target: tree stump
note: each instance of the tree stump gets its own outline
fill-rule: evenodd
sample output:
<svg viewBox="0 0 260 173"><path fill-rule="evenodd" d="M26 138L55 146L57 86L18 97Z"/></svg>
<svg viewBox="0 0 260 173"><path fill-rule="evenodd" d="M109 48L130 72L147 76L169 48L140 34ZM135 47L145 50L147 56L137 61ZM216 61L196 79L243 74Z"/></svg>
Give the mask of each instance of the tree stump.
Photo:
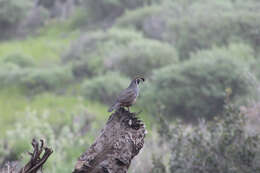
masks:
<svg viewBox="0 0 260 173"><path fill-rule="evenodd" d="M101 130L101 134L97 137L95 142L88 148L86 152L81 155L76 164L73 173L126 173L130 165L131 161L139 152L143 146L144 142L144 138L146 133L145 127L141 120L137 118L135 113L131 113L127 111L123 108L121 108L110 116L104 128Z"/></svg>

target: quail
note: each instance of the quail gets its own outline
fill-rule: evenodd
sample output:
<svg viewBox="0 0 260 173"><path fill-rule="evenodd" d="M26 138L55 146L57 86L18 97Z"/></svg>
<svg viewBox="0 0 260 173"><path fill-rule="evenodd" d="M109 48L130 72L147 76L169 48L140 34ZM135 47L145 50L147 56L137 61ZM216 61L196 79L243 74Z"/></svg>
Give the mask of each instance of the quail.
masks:
<svg viewBox="0 0 260 173"><path fill-rule="evenodd" d="M115 102L109 109L108 112L113 112L111 111L116 110L120 108L121 107L127 107L127 108L129 112L129 107L133 105L136 101L137 98L139 94L139 88L138 86L141 81L145 82L144 81L146 80L142 77L135 77L131 82L129 86L124 90L120 93Z"/></svg>

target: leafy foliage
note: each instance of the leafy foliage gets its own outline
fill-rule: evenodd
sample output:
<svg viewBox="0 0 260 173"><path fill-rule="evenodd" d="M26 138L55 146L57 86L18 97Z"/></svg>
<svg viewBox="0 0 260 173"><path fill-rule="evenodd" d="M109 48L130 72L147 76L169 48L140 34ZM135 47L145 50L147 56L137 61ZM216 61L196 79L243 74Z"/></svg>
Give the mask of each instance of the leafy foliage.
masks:
<svg viewBox="0 0 260 173"><path fill-rule="evenodd" d="M212 59L220 57L229 59L231 58L235 60L236 61L246 64L248 63L249 64L255 61L254 52L254 51L249 45L242 43L232 43L228 45L220 47L215 46L210 49L205 50L201 50L191 54L191 58L198 58L203 57L207 58Z"/></svg>
<svg viewBox="0 0 260 173"><path fill-rule="evenodd" d="M0 74L0 79L1 81L0 86L1 88L5 87L9 87L13 85L19 85L22 77L26 74L26 72L21 70L21 69L18 65L11 63L5 63L3 66L3 64L1 65Z"/></svg>
<svg viewBox="0 0 260 173"><path fill-rule="evenodd" d="M92 21L101 21L105 19L111 19L115 18L119 16L127 9L131 9L136 8L142 6L146 3L147 0L134 0L130 1L124 0L97 0L93 1L91 0L90 0L83 1L83 3L84 7L85 5L86 11L90 11L88 13Z"/></svg>
<svg viewBox="0 0 260 173"><path fill-rule="evenodd" d="M200 4L194 3L189 6L184 6L184 10L180 11L182 5L178 5L178 7L174 7L177 11L181 13L177 19L175 16L175 19L168 23L168 30L165 35L166 39L173 43L180 52L180 57L183 59L188 58L191 52L201 49L209 48L213 45L225 45L233 41L242 40L246 41L251 44L255 51L259 51L256 45L258 41L256 38L259 37L259 27L260 23L258 22L260 17L256 12L260 7L258 3L252 3L248 2L245 6L245 2L241 3L234 3L227 1L223 3L215 1L203 1L205 2Z"/></svg>
<svg viewBox="0 0 260 173"><path fill-rule="evenodd" d="M116 24L117 26L125 28L127 27L136 29L143 32L145 36L149 37L150 38L157 39L161 40L163 37L162 35L165 30L165 22L160 14L162 14L163 8L157 4L156 5L146 6L142 8L138 8L134 10L128 11L122 16L121 17L117 19Z"/></svg>
<svg viewBox="0 0 260 173"><path fill-rule="evenodd" d="M0 37L4 38L8 36L12 33L13 34L11 31L15 31L15 28L20 21L25 17L32 2L33 1L23 0L19 1L13 0L1 0L0 3L0 30L1 32Z"/></svg>
<svg viewBox="0 0 260 173"><path fill-rule="evenodd" d="M92 33L88 33L77 40L73 43L68 51L62 58L64 63L71 63L74 76L78 77L91 76L104 73L106 71L105 66L105 60L110 52L113 52L114 48L123 47L129 43L135 40L142 38L141 34L131 30L124 30L112 29L107 32L103 32L101 31Z"/></svg>
<svg viewBox="0 0 260 173"><path fill-rule="evenodd" d="M132 77L138 74L142 74L143 75L148 74L154 69L170 64L178 62L178 56L176 50L167 43L162 43L158 41L143 38L141 34L132 30L126 30L112 29L107 32L96 32L91 35L86 35L78 40L72 45L70 49L63 58L64 63L72 63L73 73L76 77L91 76L104 73L104 72L112 70L114 71L118 71L128 76Z"/></svg>
<svg viewBox="0 0 260 173"><path fill-rule="evenodd" d="M53 67L48 69L48 70L44 68L22 68L17 65L10 63L8 63L1 67L0 75L1 83L0 87L8 87L13 86L13 85L22 87L27 91L32 92L36 92L49 90L53 90L59 88L63 88L64 84L68 84L69 83L73 80L72 76L71 71L69 68L63 67Z"/></svg>
<svg viewBox="0 0 260 173"><path fill-rule="evenodd" d="M250 172L260 172L259 162L260 148L258 135L250 135L245 129L245 124L246 120L244 115L240 113L231 106L228 106L225 111L222 117L216 119L212 122L206 123L203 121L197 126L192 128L192 130L185 130L184 126L179 124L173 127L170 131L171 141L170 139L171 147L170 171L176 173L180 173L193 172L198 173L203 172L207 173L218 172L232 173L235 172L239 173Z"/></svg>
<svg viewBox="0 0 260 173"><path fill-rule="evenodd" d="M166 65L173 64L178 62L178 58L177 53L175 49L169 45L165 43L160 43L159 41L155 41L146 39L140 39L129 43L128 45L115 50L109 55L107 60L108 68L113 70L117 70L124 74L128 76L133 77L137 75L145 75L150 74L152 70L162 67Z"/></svg>
<svg viewBox="0 0 260 173"><path fill-rule="evenodd" d="M20 67L30 67L34 66L33 58L31 57L26 56L21 54L9 54L11 55L6 56L3 61L5 63L11 63L19 66Z"/></svg>
<svg viewBox="0 0 260 173"><path fill-rule="evenodd" d="M46 171L49 172L59 172L68 171L72 168L74 163L74 159L79 156L81 152L85 149L87 141L82 133L82 130L90 129L92 123L90 115L86 114L80 114L76 116L74 121L70 124L64 124L60 126L52 126L48 121L50 114L47 112L40 114L35 111L28 110L25 117L27 121L18 122L14 124L14 129L7 131L7 135L5 136L6 146L2 158L7 157L9 161L15 161L19 159L21 154L30 149L30 145L29 141L33 138L37 137L46 140L49 146L51 146L55 153L49 160L47 164ZM92 133L95 131L88 131L88 133ZM0 148L0 153L1 153L3 148ZM2 146L2 140L0 146ZM25 156L24 159L28 159Z"/></svg>
<svg viewBox="0 0 260 173"><path fill-rule="evenodd" d="M163 114L169 117L178 116L187 120L196 119L200 117L204 117L209 119L221 113L223 109L225 96L225 90L229 89L233 91L231 97L232 101L235 97L242 97L249 93L249 82L245 75L246 67L232 58L220 57L211 58L204 57L200 58L194 58L185 62L178 66L172 65L163 68L156 71L152 77L149 88L143 93L144 96L142 100L144 106L149 104L149 110L154 111L161 107ZM155 109L151 109L153 106Z"/></svg>
<svg viewBox="0 0 260 173"><path fill-rule="evenodd" d="M103 103L111 104L115 101L116 97L119 93L122 90L128 86L129 80L125 77L122 76L117 73L109 73L102 76L97 77L89 80L87 80L83 83L82 90L86 98L99 101Z"/></svg>
<svg viewBox="0 0 260 173"><path fill-rule="evenodd" d="M72 76L70 69L62 67L53 67L50 69L46 70L45 68L39 69L28 69L26 72L28 73L21 78L21 82L22 86L26 87L27 90L36 92L39 91L47 90L51 90L64 87L64 84L69 84L72 80L73 79Z"/></svg>

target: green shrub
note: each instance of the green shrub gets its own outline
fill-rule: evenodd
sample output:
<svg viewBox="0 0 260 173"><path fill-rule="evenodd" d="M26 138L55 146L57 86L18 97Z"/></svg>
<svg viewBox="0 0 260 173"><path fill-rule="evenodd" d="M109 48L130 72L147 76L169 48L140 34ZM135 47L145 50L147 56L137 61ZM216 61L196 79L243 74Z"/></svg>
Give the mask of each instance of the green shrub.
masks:
<svg viewBox="0 0 260 173"><path fill-rule="evenodd" d="M256 59L257 60L253 63L251 65L252 70L257 79L260 79L260 67L259 69L260 65L260 58Z"/></svg>
<svg viewBox="0 0 260 173"><path fill-rule="evenodd" d="M205 121L200 122L199 126L192 127L192 129L188 130L185 125L178 124L169 130L167 141L170 141L171 148L170 150L171 154L170 165L170 172L177 173L186 173L190 172L197 173L217 173L221 172L226 173L235 173L256 172L260 172L259 160L260 162L260 147L259 134L255 135L249 134L245 129L246 120L244 115L235 110L231 107L228 107L222 116L212 122L205 123ZM167 128L167 124L165 122L162 127L163 129Z"/></svg>
<svg viewBox="0 0 260 173"><path fill-rule="evenodd" d="M153 40L143 38L141 34L135 31L131 30L115 29L115 28L105 32L97 32L83 36L73 44L70 49L65 55L62 59L64 63L72 63L73 74L77 77L91 76L103 73L110 70L119 71L131 77L137 74L141 74L143 75L148 74L154 69L171 63L175 63L178 61L177 54L174 48L168 44Z"/></svg>
<svg viewBox="0 0 260 173"><path fill-rule="evenodd" d="M43 7L34 7L26 16L19 25L18 29L17 30L17 36L20 37L24 37L30 35L37 34L37 30L38 31L48 22L45 22L49 19L50 15L50 12L46 9Z"/></svg>
<svg viewBox="0 0 260 173"><path fill-rule="evenodd" d="M109 54L107 60L107 67L110 69L117 70L124 74L128 76L133 77L137 75L145 75L150 74L152 70L171 64L178 63L178 56L176 50L168 44L153 40L145 39L139 39L141 40L136 40L128 44L127 46L116 49Z"/></svg>
<svg viewBox="0 0 260 173"><path fill-rule="evenodd" d="M83 0L83 5L88 13L92 21L96 22L97 21L102 21L105 19L113 19L119 16L127 9L133 9L142 6L146 3L147 0L134 0L130 1L122 0L94 0L96 1L89 0L85 0L84 2Z"/></svg>
<svg viewBox="0 0 260 173"><path fill-rule="evenodd" d="M220 47L215 46L210 49L204 50L200 50L195 53L193 53L191 54L191 58L201 58L203 57L211 59L212 58L219 58L217 57L226 58L231 58L237 61L242 62L246 64L251 64L254 60L255 62L254 51L249 45L242 43L232 43L228 45Z"/></svg>
<svg viewBox="0 0 260 173"><path fill-rule="evenodd" d="M35 92L48 90L52 90L60 88L64 88L64 86L68 84L73 80L72 76L71 71L69 68L63 67L52 67L50 68L35 68L27 69L26 74L21 79L21 85L25 87L25 89L31 92Z"/></svg>
<svg viewBox="0 0 260 173"><path fill-rule="evenodd" d="M50 114L48 110L43 113L39 113L31 110L27 110L24 117L26 120L25 122L24 119L20 119L20 121L15 122L12 129L7 131L3 141L0 142L6 142L0 144L1 148L5 143L5 151L1 157L8 158L3 165L8 161L22 161L22 163L28 162L29 156L27 152L32 150L30 143L33 138L42 139L46 142L47 146L49 146L53 149L54 153L49 159L44 168L46 172L55 173L66 172L70 171L73 167L75 163L76 158L80 156L84 149L88 146L90 141L89 138L95 134L96 127L92 127L92 122L91 117L85 113L80 114L75 117L74 121L71 121L71 124L59 124L51 125L49 122ZM83 134L81 130L91 127L92 130L89 130L87 134ZM0 148L0 154L2 149ZM24 157L20 156L24 155Z"/></svg>
<svg viewBox="0 0 260 173"><path fill-rule="evenodd" d="M1 33L0 36L1 38L5 38L15 33L16 28L19 23L26 15L32 3L32 1L24 0L19 1L13 0L1 0L0 3L0 29Z"/></svg>
<svg viewBox="0 0 260 173"><path fill-rule="evenodd" d="M25 74L26 76L26 71L22 70L18 65L11 63L7 63L5 64L1 64L0 73L0 88L4 87L8 87L20 84L21 80L21 79Z"/></svg>
<svg viewBox="0 0 260 173"><path fill-rule="evenodd" d="M260 9L260 2L244 1L231 1L233 0L221 1L198 0L196 1L165 1L160 4L156 4L142 8L135 9L128 12L118 18L116 24L121 27L128 27L136 29L143 32L145 36L155 39L162 40L172 43L177 49L180 54L181 59L185 59L189 58L191 52L195 52L201 49L205 49L210 48L215 45L219 46L223 46L233 42L243 41L248 43L253 47L254 51L259 52L259 36L260 16L258 12Z"/></svg>
<svg viewBox="0 0 260 173"><path fill-rule="evenodd" d="M172 20L167 23L167 31L164 36L165 36L165 40L172 42L180 53L180 57L184 59L188 58L191 52L198 51L196 50L209 48L213 45L225 45L230 42L243 40L251 44L255 51L258 51L258 46L257 48L259 34L260 16L258 12L259 8L259 3L242 2L240 3L231 3L231 1L222 2L210 1L206 1L203 3L194 3L189 6L188 5L184 6L182 12L180 3L175 6L169 6L169 10L179 12L178 18L175 13L164 18L172 17Z"/></svg>
<svg viewBox="0 0 260 173"><path fill-rule="evenodd" d="M11 63L4 63L6 64L1 64L0 75L0 81L1 79L0 87L21 87L30 92L36 92L49 90L53 90L63 88L73 80L71 69L66 67L61 67L39 68L40 67L24 68L18 66L18 65Z"/></svg>
<svg viewBox="0 0 260 173"><path fill-rule="evenodd" d="M78 78L81 78L85 76L91 76L103 73L106 71L104 65L107 54L117 47L121 47L126 45L130 42L142 38L142 35L134 31L128 30L111 29L107 32L100 31L92 33L88 33L82 36L72 44L69 50L62 58L62 62L72 64L73 75Z"/></svg>
<svg viewBox="0 0 260 173"><path fill-rule="evenodd" d="M159 15L159 14L162 10L161 6L155 5L153 6L146 6L142 8L134 9L136 10L126 11L126 12L123 16L117 19L117 23L116 24L121 27L134 27L135 29L142 30L143 28L144 21L148 18L152 16L154 16Z"/></svg>
<svg viewBox="0 0 260 173"><path fill-rule="evenodd" d="M30 67L34 66L34 62L32 57L24 56L26 55L16 54L9 54L11 55L6 56L3 61L5 62L3 63L11 63L23 68L24 67Z"/></svg>
<svg viewBox="0 0 260 173"><path fill-rule="evenodd" d="M123 15L119 18L117 19L116 24L118 26L124 28L133 28L139 31L143 32L144 36L154 39L161 40L163 39L163 34L166 28L166 22L164 16L162 15L164 9L162 5L154 4L156 5L146 6L142 8L138 8L134 10L128 11Z"/></svg>
<svg viewBox="0 0 260 173"><path fill-rule="evenodd" d="M68 21L68 27L72 29L75 29L83 27L87 25L89 21L88 18L88 14L84 8L80 7L78 7L70 17Z"/></svg>
<svg viewBox="0 0 260 173"><path fill-rule="evenodd" d="M179 65L180 66L171 65L155 71L149 86L142 95L144 95L142 103L152 112L161 111L165 115L169 117L177 116L189 120L193 120L202 117L209 119L221 113L223 110L225 95L225 89L232 90L231 101L238 97L242 98L249 93L250 83L246 76L247 66L240 63L235 59L222 57L210 58L202 57L204 58L194 58Z"/></svg>
<svg viewBox="0 0 260 173"><path fill-rule="evenodd" d="M112 104L115 100L120 91L127 87L129 82L130 81L126 78L116 73L109 73L102 76L96 77L92 79L87 80L83 83L82 90L83 93L87 99L92 100L100 101L100 102L108 104Z"/></svg>
<svg viewBox="0 0 260 173"><path fill-rule="evenodd" d="M101 54L103 50L106 54L105 50L106 51L107 51L114 47L120 46L124 46L131 42L135 40L142 39L142 35L139 33L135 31L131 30L126 30L115 28L113 28L106 32L100 31L94 32L90 32L80 36L77 40L73 42L70 48L62 58L62 61L65 63L79 61L88 59L90 55L97 54L97 53ZM107 46L108 48L105 47Z"/></svg>

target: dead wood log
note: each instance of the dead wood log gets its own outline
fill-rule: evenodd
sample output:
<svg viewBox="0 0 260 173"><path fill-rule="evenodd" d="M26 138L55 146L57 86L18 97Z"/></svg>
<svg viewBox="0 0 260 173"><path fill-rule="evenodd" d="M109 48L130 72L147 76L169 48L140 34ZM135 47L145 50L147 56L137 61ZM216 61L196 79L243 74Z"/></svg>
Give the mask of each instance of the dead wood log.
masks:
<svg viewBox="0 0 260 173"><path fill-rule="evenodd" d="M40 169L42 169L42 167L52 153L53 152L52 149L49 148L44 146L44 142L41 138L40 143L35 139L32 140L32 145L34 149L34 150L31 154L29 151L29 155L31 155L31 159L30 160L24 167L20 169L19 173L38 173L36 172ZM44 152L42 156L42 154L43 150Z"/></svg>
<svg viewBox="0 0 260 173"><path fill-rule="evenodd" d="M86 152L81 155L76 164L73 173L126 173L134 156L136 156L142 148L144 143L144 139L146 132L144 125L141 121L137 118L135 113L131 113L122 108L121 108L110 116L105 126L101 131L101 134L97 137L95 142L88 148Z"/></svg>

